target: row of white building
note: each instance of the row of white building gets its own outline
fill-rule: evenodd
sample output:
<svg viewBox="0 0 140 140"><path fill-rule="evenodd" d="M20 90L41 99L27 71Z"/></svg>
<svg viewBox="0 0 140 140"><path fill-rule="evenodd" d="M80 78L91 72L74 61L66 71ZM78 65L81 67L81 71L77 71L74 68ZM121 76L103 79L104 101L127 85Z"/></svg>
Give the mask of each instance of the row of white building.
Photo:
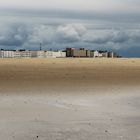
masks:
<svg viewBox="0 0 140 140"><path fill-rule="evenodd" d="M118 55L116 53L112 52L103 51L91 50L87 50L83 48L81 49L70 48L66 48L66 50L64 51L52 51L36 50L38 51L34 50L35 51L31 50L0 50L0 58L56 58L73 57L88 57L92 58L101 57L111 58L118 57Z"/></svg>
<svg viewBox="0 0 140 140"><path fill-rule="evenodd" d="M60 51L42 51L44 50L37 51L21 50L0 50L0 58L61 58L66 57L66 52Z"/></svg>

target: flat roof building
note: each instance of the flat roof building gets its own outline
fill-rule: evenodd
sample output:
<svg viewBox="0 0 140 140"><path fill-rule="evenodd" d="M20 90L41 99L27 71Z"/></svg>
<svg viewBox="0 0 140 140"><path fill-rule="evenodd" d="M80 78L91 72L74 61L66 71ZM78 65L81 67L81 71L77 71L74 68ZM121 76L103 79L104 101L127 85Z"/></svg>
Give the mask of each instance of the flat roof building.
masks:
<svg viewBox="0 0 140 140"><path fill-rule="evenodd" d="M66 48L66 51L50 51L40 50L36 51L26 50L0 50L0 58L57 58L72 57L85 58L92 57L90 58L102 57L109 58L120 57L116 54L117 53L104 51L90 50L82 48L78 49L72 48Z"/></svg>
<svg viewBox="0 0 140 140"><path fill-rule="evenodd" d="M69 57L90 57L90 50L87 50L83 48L78 49L72 48L67 48L66 51L66 56Z"/></svg>

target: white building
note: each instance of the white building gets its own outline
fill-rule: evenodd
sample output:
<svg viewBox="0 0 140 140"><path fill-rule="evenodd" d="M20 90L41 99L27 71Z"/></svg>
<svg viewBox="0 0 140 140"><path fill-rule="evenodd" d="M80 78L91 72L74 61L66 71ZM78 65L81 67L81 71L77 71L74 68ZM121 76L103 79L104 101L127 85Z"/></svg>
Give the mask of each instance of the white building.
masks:
<svg viewBox="0 0 140 140"><path fill-rule="evenodd" d="M60 51L44 51L42 50L38 51L22 50L0 50L0 58L62 58L66 57L66 52ZM99 57L103 58L102 57L108 58L107 57L111 58L118 57L118 55L116 53L112 52L103 51L91 50L93 51L88 50L88 52L86 49L86 53L84 52L85 57L89 57L94 58ZM71 53L73 53L73 51L74 50L69 50L72 51ZM82 54L83 56L82 52L80 55Z"/></svg>
<svg viewBox="0 0 140 140"><path fill-rule="evenodd" d="M62 52L62 50L60 53L62 58L65 58L66 56L66 52Z"/></svg>
<svg viewBox="0 0 140 140"><path fill-rule="evenodd" d="M58 51L46 51L45 53L45 57L48 58L62 58L66 57L66 52Z"/></svg>
<svg viewBox="0 0 140 140"><path fill-rule="evenodd" d="M53 57L56 58L61 58L66 57L66 52L58 51L57 52L53 52Z"/></svg>
<svg viewBox="0 0 140 140"><path fill-rule="evenodd" d="M99 57L99 52L98 51L94 51L94 55L93 56L94 58Z"/></svg>
<svg viewBox="0 0 140 140"><path fill-rule="evenodd" d="M18 51L13 51L14 53L14 58L20 58L21 56L21 55L20 51L16 50Z"/></svg>
<svg viewBox="0 0 140 140"><path fill-rule="evenodd" d="M102 57L103 56L102 53L99 53L98 57Z"/></svg>
<svg viewBox="0 0 140 140"><path fill-rule="evenodd" d="M23 51L19 50L13 51L14 55L13 54L13 58L30 58L31 56L31 52L27 50L21 50Z"/></svg>
<svg viewBox="0 0 140 140"><path fill-rule="evenodd" d="M37 51L37 57L40 58L44 58L45 56L45 51Z"/></svg>
<svg viewBox="0 0 140 140"><path fill-rule="evenodd" d="M31 51L26 50L24 51L19 52L21 53L21 57L24 58L31 58Z"/></svg>
<svg viewBox="0 0 140 140"><path fill-rule="evenodd" d="M46 51L45 53L45 57L48 58L53 58L53 51Z"/></svg>
<svg viewBox="0 0 140 140"><path fill-rule="evenodd" d="M0 50L0 58L32 58L30 57L35 58L35 57L40 58L62 58L66 57L66 52L60 51L36 51L20 50L10 50L12 51L6 50Z"/></svg>
<svg viewBox="0 0 140 140"><path fill-rule="evenodd" d="M103 57L107 58L108 56L108 52L106 51L99 51L99 57Z"/></svg>
<svg viewBox="0 0 140 140"><path fill-rule="evenodd" d="M14 52L9 50L1 50L0 53L0 57L3 58L13 58L14 56Z"/></svg>
<svg viewBox="0 0 140 140"><path fill-rule="evenodd" d="M99 57L99 52L95 50L92 50L90 53L90 57L97 58L95 57Z"/></svg>

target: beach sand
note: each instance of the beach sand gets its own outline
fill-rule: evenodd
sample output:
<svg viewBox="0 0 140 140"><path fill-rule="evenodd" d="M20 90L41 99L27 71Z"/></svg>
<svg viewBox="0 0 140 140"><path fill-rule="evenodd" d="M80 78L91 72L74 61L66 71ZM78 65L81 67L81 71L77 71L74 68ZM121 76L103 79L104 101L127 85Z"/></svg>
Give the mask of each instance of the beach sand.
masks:
<svg viewBox="0 0 140 140"><path fill-rule="evenodd" d="M119 59L79 59L66 58L64 59L0 59L0 136L2 140L58 140L136 140L140 140L140 86L140 59L129 59L125 58Z"/></svg>

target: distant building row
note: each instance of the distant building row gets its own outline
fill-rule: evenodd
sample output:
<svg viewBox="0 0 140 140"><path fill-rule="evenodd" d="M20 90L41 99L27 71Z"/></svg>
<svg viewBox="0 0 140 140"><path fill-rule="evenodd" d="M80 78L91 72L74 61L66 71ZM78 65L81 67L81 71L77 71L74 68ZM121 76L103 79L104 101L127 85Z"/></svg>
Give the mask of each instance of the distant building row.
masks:
<svg viewBox="0 0 140 140"><path fill-rule="evenodd" d="M73 57L92 57L90 58L103 57L110 58L119 57L116 53L112 52L103 51L91 50L87 50L83 48L79 49L72 48L68 48L64 51L44 51L42 50L38 51L22 50L0 50L0 58L56 58Z"/></svg>
<svg viewBox="0 0 140 140"><path fill-rule="evenodd" d="M78 49L72 48L67 48L66 51L66 57L93 57L94 58L99 57L112 58L119 57L116 53L112 52L102 51L93 50L89 50L82 48Z"/></svg>
<svg viewBox="0 0 140 140"><path fill-rule="evenodd" d="M66 57L66 52L60 51L43 51L39 50L41 51L37 51L21 50L0 50L0 58L59 58L59 57L61 58Z"/></svg>

